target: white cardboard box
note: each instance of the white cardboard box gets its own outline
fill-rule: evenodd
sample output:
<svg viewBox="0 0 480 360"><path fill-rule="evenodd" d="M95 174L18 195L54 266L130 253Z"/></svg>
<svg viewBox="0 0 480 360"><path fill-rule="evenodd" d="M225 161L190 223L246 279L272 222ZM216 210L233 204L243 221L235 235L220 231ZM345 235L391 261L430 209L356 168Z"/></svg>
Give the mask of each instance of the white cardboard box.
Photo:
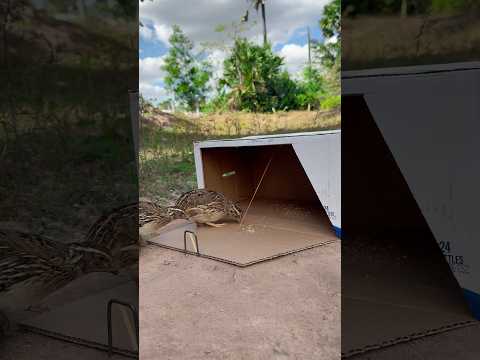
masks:
<svg viewBox="0 0 480 360"><path fill-rule="evenodd" d="M208 172L217 171L209 167L209 151L213 149L244 149L263 148L262 155L271 150L271 154L275 157L273 161L282 162L280 147L288 147L292 148L319 200L323 206L333 228L339 238L341 234L341 130L328 131L252 136L234 139L201 141L194 144L194 151L198 188L221 187L213 190L229 190L221 188L222 184L216 183L213 179L208 183ZM284 174L286 179L290 175L288 166L285 162ZM276 182L271 182L267 186L274 187ZM272 189L271 192L281 192L281 189ZM233 166L230 173L235 176L235 170ZM227 156L220 161L229 161ZM228 170L224 173L228 176Z"/></svg>
<svg viewBox="0 0 480 360"><path fill-rule="evenodd" d="M476 318L480 320L480 229L479 225L480 181L480 62L471 62L426 66L418 66L343 72L342 77L342 95L363 95L372 114L435 238L442 250Z"/></svg>

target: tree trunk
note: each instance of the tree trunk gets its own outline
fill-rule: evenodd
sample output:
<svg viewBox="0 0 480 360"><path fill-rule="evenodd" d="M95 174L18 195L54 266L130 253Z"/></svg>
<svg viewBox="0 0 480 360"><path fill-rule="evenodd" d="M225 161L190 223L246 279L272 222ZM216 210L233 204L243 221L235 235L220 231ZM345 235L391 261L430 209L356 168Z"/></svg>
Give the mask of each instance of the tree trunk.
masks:
<svg viewBox="0 0 480 360"><path fill-rule="evenodd" d="M264 0L263 0L261 6L262 13L263 29L264 45L267 45L267 33L266 20L265 5Z"/></svg>

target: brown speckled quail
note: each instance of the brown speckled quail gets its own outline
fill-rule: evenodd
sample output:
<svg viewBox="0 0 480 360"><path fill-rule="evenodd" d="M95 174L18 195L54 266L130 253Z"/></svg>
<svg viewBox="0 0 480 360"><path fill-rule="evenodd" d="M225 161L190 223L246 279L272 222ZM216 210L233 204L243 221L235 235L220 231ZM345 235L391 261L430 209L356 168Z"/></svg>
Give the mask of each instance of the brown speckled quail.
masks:
<svg viewBox="0 0 480 360"><path fill-rule="evenodd" d="M85 242L86 245L100 249L110 255L112 259L112 265L118 269L122 269L138 263L140 241L138 233L138 225L139 203L135 202L114 209L107 212L96 221L90 228L87 234ZM91 259L99 267L104 266L102 259L96 257Z"/></svg>
<svg viewBox="0 0 480 360"><path fill-rule="evenodd" d="M1 332L5 332L9 325L8 318L9 314L35 306L48 295L60 289L81 276L91 272L111 272L111 257L105 252L96 248L83 243L68 243L58 242L43 236L12 229L0 229L0 322ZM105 264L106 268L95 268L94 266L100 263ZM98 262L89 261L96 257L103 260Z"/></svg>
<svg viewBox="0 0 480 360"><path fill-rule="evenodd" d="M150 222L155 222L159 227L163 226L176 219L186 219L186 215L184 211L180 209L173 207L168 207L162 206L154 202L150 201L140 201L139 222L140 227Z"/></svg>
<svg viewBox="0 0 480 360"><path fill-rule="evenodd" d="M179 197L175 205L176 208L183 210L190 219L198 224L205 224L216 227L225 225L217 223L219 221L226 221L231 220L240 222L242 215L242 210L240 207L220 193L215 191L204 189L196 189L188 192Z"/></svg>

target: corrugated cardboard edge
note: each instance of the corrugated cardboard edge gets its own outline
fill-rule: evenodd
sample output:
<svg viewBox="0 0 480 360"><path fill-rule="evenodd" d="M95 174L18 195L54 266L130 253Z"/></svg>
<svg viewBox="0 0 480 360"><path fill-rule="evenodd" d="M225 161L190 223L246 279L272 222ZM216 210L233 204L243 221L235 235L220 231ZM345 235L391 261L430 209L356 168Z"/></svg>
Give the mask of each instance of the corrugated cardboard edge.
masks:
<svg viewBox="0 0 480 360"><path fill-rule="evenodd" d="M471 326L480 325L480 321L472 320L468 321L459 322L443 326L438 328L432 329L422 332L414 333L396 338L388 340L386 340L376 344L367 345L363 347L349 350L341 353L341 358L344 359L350 358L357 355L363 354L368 352L385 348L423 338L454 330Z"/></svg>
<svg viewBox="0 0 480 360"><path fill-rule="evenodd" d="M194 255L202 258L206 258L212 260L232 265L243 268L263 262L268 261L295 253L307 250L314 248L328 245L340 241L337 239L333 239L305 247L296 249L266 257L255 260L250 262L244 263L240 263L226 258L222 258L204 254L194 252L171 246L165 245L150 241L148 243L155 246L179 252L190 255Z"/></svg>
<svg viewBox="0 0 480 360"><path fill-rule="evenodd" d="M21 324L20 323L19 327L24 330L30 332L40 335L75 344L107 352L108 350L108 346L98 343L86 340L79 338L73 337L59 333L46 330L32 326ZM138 352L133 352L128 350L122 349L116 347L112 347L112 353L126 357L138 359L139 357Z"/></svg>

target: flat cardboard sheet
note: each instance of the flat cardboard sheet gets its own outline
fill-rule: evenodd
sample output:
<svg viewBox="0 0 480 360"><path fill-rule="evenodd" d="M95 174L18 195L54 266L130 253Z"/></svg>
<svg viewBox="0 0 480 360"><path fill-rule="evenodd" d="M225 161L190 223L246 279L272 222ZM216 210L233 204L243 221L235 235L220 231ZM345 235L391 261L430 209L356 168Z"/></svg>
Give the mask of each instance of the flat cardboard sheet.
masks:
<svg viewBox="0 0 480 360"><path fill-rule="evenodd" d="M326 244L336 240L334 232L320 204L314 206L282 201L255 200L247 214L242 225L235 223L228 223L223 227L198 226L184 222L177 222L164 229L161 233L147 235L146 238L151 242L157 245L177 250L184 250L184 230L194 231L197 235L199 251L201 255L223 261L240 266L246 266L298 251ZM191 240L187 238L187 251L196 252L195 245ZM244 210L248 204L242 204Z"/></svg>
<svg viewBox="0 0 480 360"><path fill-rule="evenodd" d="M64 292L60 291L43 304L48 310L38 315L30 317L22 321L21 325L28 330L56 338L89 346L104 350L108 349L107 316L107 304L112 298L132 304L138 310L138 284L132 280L122 281L112 275L104 274L96 274L92 277L80 279L68 285ZM135 356L138 352L134 319L130 311L115 305L112 308L112 327L114 352L129 356ZM75 300L71 298L76 293L85 293L92 289L91 295Z"/></svg>
<svg viewBox="0 0 480 360"><path fill-rule="evenodd" d="M350 262L342 267L342 357L346 358L361 353L466 326L472 325L476 323L466 304L461 290L446 268L446 272L438 271L439 267L429 271L430 262L441 261L432 254L431 259L425 258L421 261L404 260L404 268L396 263L395 257L393 253L389 266L388 258L383 264L376 264L375 255L363 262Z"/></svg>

